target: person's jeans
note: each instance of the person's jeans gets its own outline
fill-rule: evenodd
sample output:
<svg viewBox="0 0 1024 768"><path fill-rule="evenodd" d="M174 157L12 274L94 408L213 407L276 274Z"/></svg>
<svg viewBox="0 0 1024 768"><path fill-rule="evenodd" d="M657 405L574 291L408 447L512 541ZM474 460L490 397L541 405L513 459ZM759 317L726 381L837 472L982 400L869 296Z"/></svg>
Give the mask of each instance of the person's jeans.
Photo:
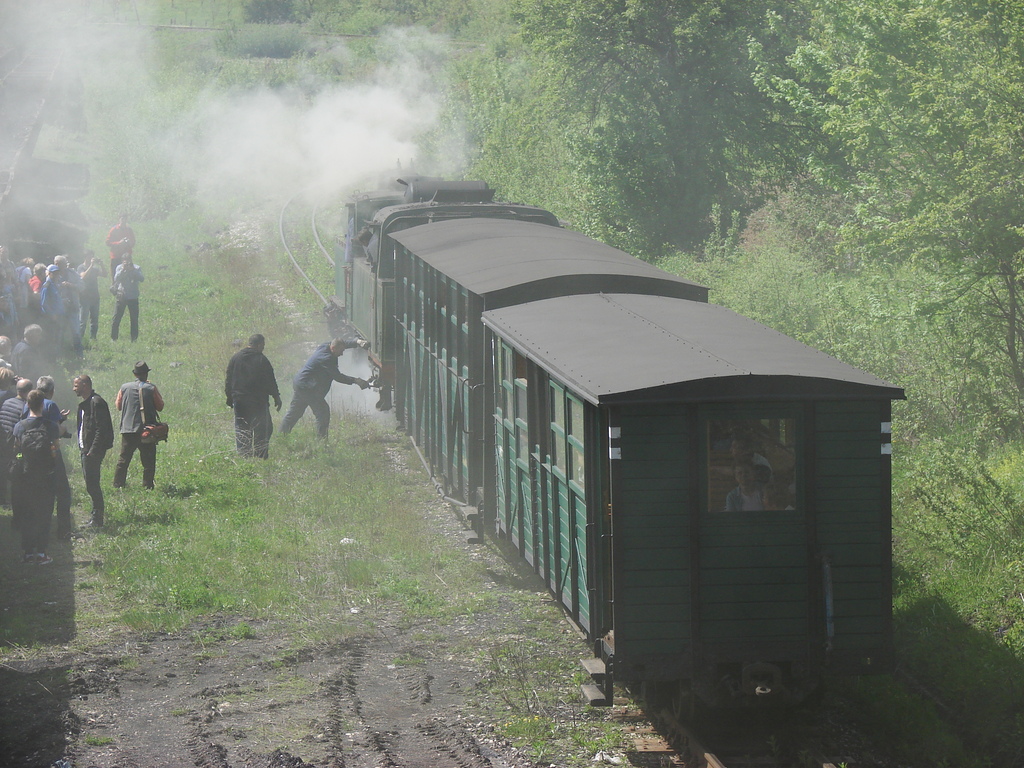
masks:
<svg viewBox="0 0 1024 768"><path fill-rule="evenodd" d="M136 341L139 335L139 300L118 298L116 302L115 312L112 319L111 332L111 340L117 341L119 334L119 327L126 308L129 312L131 341Z"/></svg>
<svg viewBox="0 0 1024 768"><path fill-rule="evenodd" d="M80 337L84 338L88 329L91 338L96 340L98 329L98 324L100 305L100 301L98 297L95 300L91 299L84 300L80 308L79 323L79 331Z"/></svg>
<svg viewBox="0 0 1024 768"><path fill-rule="evenodd" d="M236 397L233 402L236 448L238 454L249 457L268 458L269 452L269 442L273 432L273 422L271 417L269 405L251 400L241 399Z"/></svg>
<svg viewBox="0 0 1024 768"><path fill-rule="evenodd" d="M91 456L83 452L81 454L82 469L86 490L92 501L91 521L93 525L101 526L104 522L105 502L100 480L101 467L106 454L106 450L95 451Z"/></svg>
<svg viewBox="0 0 1024 768"><path fill-rule="evenodd" d="M308 408L312 411L316 420L318 438L327 439L331 413L330 408L323 396L303 390L295 390L290 404L281 424L281 434L288 434Z"/></svg>
<svg viewBox="0 0 1024 768"><path fill-rule="evenodd" d="M122 445L113 480L114 488L123 488L126 483L128 467L136 450L138 450L143 469L143 486L148 489L153 489L155 482L156 454L156 444L142 444L140 433L121 433Z"/></svg>

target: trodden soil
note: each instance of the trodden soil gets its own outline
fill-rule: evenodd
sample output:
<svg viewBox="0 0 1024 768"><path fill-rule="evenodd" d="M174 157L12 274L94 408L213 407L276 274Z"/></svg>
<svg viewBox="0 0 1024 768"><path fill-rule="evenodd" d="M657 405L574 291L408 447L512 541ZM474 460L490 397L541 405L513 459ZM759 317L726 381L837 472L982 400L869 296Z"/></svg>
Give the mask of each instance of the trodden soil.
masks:
<svg viewBox="0 0 1024 768"><path fill-rule="evenodd" d="M414 620L382 610L370 618L365 633L305 646L272 622L218 615L176 632L97 637L94 645L76 631L75 617L96 594L81 587L92 564L75 553L86 548L83 540L55 544L50 566L22 565L8 515L0 515L0 608L4 617L51 614L41 625L53 628L50 637L35 637L35 648L6 653L0 669L0 765L7 767L65 765L101 768L291 768L306 765L355 768L526 768L535 762L495 735L492 724L471 706L487 673L473 648L486 648L531 630L518 621L510 597L550 601L536 582L490 547L465 543L460 519L439 501L427 512L455 546L471 548L470 556L486 558L490 581L480 588L499 591L493 609L452 621ZM585 656L585 644L553 607L541 609L570 656ZM582 702L566 703L578 717Z"/></svg>

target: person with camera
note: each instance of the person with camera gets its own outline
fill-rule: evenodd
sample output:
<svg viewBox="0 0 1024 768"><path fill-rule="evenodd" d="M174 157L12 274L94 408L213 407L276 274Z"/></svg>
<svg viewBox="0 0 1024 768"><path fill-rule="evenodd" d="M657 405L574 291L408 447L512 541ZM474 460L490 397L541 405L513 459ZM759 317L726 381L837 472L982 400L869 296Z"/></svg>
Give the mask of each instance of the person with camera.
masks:
<svg viewBox="0 0 1024 768"><path fill-rule="evenodd" d="M101 261L96 258L93 251L87 250L83 261L77 269L81 282L79 329L79 334L83 339L88 331L93 340L97 338L100 301L99 278L105 274Z"/></svg>
<svg viewBox="0 0 1024 768"><path fill-rule="evenodd" d="M155 442L143 442L143 431L146 425L156 423L156 414L164 409L164 401L157 387L148 381L149 367L145 361L138 361L132 370L137 380L122 384L114 404L121 413L120 426L121 448L112 483L115 488L125 488L128 469L135 452L138 451L143 468L143 486L147 489L154 489L157 450Z"/></svg>
<svg viewBox="0 0 1024 768"><path fill-rule="evenodd" d="M134 231L127 223L128 215L122 212L116 225L110 229L105 241L110 251L110 268L112 284L115 272L125 255L131 256L136 240Z"/></svg>

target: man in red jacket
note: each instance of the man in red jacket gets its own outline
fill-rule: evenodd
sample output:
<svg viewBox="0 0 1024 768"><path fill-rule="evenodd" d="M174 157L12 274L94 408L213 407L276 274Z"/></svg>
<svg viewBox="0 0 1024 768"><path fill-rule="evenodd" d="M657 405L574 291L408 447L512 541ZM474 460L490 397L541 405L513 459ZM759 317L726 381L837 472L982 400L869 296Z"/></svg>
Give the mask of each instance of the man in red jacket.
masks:
<svg viewBox="0 0 1024 768"><path fill-rule="evenodd" d="M131 255L136 241L134 232L127 222L127 214L122 213L119 218L118 224L111 228L105 241L110 251L110 274L112 284L116 269L125 254Z"/></svg>

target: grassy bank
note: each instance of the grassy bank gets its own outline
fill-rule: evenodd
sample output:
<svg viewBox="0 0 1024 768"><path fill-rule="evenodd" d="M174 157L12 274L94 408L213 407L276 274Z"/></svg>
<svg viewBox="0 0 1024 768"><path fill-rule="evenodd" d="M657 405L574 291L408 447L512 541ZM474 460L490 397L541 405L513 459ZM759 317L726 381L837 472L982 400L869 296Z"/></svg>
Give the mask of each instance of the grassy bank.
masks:
<svg viewBox="0 0 1024 768"><path fill-rule="evenodd" d="M231 413L224 405L223 374L227 359L250 332L264 331L286 400L290 377L310 347L324 335L315 306L273 304L267 297L267 285L283 279L257 239L243 246L223 232L230 245L204 239L201 225L169 220L159 225L142 224L137 229L145 250L141 340L112 342L103 333L89 348L81 368L93 376L97 390L111 401L137 359L145 359L167 403L164 416L171 425L171 440L159 448L156 492L145 493L136 474L122 492L109 488L115 454L105 464L108 527L76 549L76 554L104 564L93 575L116 608L103 614L133 629L174 630L199 615L222 611L296 621L312 632L319 623L343 624L355 615L348 609L362 602L399 601L411 612L427 607L439 613L471 610L474 598L465 591L466 580L479 577L430 534L419 512L429 495L423 484L399 470L392 454L404 454L405 444L389 425L369 418L336 418L326 447L316 440L308 418L289 436L275 436L269 462L241 461L234 452ZM89 501L76 481L76 505L81 519ZM68 370L58 400L63 407L73 406L67 392ZM93 617L78 616L79 622L93 623ZM73 446L65 452L74 461Z"/></svg>

